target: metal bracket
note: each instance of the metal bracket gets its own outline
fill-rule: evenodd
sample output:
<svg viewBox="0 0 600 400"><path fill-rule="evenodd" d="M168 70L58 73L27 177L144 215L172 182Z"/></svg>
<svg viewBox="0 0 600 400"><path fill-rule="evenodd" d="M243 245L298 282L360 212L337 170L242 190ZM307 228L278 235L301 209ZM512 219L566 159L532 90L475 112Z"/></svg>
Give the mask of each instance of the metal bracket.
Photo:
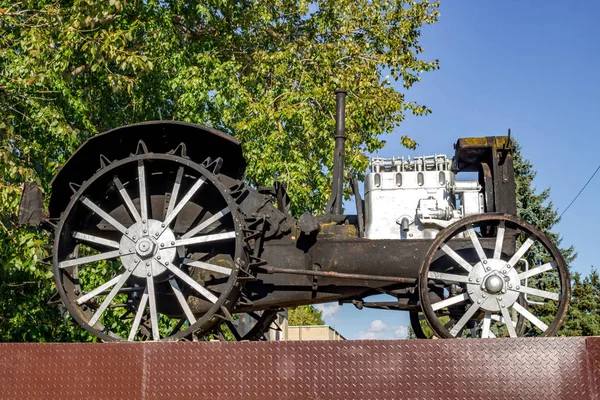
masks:
<svg viewBox="0 0 600 400"><path fill-rule="evenodd" d="M524 300L525 300L527 304L538 305L543 305L546 303L542 302L538 302L534 301L528 299L527 294L524 294ZM525 265L525 271L526 273L529 269L529 264L527 260L522 258L517 262L523 262ZM526 278L525 281L525 286L528 286L528 278Z"/></svg>

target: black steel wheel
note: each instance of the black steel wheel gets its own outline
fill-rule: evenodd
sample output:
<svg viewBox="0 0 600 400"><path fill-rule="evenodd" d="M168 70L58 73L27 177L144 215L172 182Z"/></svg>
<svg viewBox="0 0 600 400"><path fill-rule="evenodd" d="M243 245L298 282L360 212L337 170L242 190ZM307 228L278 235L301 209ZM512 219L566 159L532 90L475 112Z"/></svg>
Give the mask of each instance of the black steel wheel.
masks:
<svg viewBox="0 0 600 400"><path fill-rule="evenodd" d="M433 243L427 253L420 271L419 288L421 306L429 324L437 336L444 338L467 337L491 338L501 336L551 336L557 333L566 316L570 295L570 280L567 266L557 247L537 228L511 215L497 214L486 214L466 217L443 230Z"/></svg>
<svg viewBox="0 0 600 400"><path fill-rule="evenodd" d="M173 154L155 154L144 152L105 165L78 188L61 217L55 233L53 270L58 291L62 301L75 320L86 329L103 340L177 340L202 336L220 321L230 319L229 311L234 305L241 289L238 274L248 268L248 257L244 234L244 223L234 198L216 175L220 163L200 165L184 157Z"/></svg>

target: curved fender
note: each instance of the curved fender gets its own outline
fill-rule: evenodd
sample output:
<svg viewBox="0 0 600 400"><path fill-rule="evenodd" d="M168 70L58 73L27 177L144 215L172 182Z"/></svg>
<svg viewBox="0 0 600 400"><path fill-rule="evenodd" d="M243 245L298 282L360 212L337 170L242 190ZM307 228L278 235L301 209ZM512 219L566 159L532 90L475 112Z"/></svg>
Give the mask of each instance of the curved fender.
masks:
<svg viewBox="0 0 600 400"><path fill-rule="evenodd" d="M195 124L175 121L148 121L119 127L93 137L86 141L69 159L52 180L52 194L49 206L49 218L57 218L67 205L72 194L69 182L80 184L91 177L101 166L100 155L111 161L121 159L135 153L140 139L145 143L149 152L164 153L176 149L180 143L185 143L187 155L191 160L200 163L208 157L214 158L221 157L224 161L220 173L235 179L243 179L246 162L243 156L240 141L225 133L214 129Z"/></svg>

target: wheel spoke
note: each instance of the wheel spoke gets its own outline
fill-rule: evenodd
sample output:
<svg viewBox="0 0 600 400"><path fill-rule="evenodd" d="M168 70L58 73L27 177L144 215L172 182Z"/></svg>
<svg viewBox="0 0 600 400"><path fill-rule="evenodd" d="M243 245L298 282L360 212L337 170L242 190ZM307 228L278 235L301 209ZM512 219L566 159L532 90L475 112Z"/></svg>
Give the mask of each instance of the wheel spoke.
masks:
<svg viewBox="0 0 600 400"><path fill-rule="evenodd" d="M487 260L487 258L479 240L475 231L472 225L471 225L466 229L468 233L474 247L477 253L480 260L481 261Z"/></svg>
<svg viewBox="0 0 600 400"><path fill-rule="evenodd" d="M223 267L216 265L211 264L204 262L191 260L186 258L183 261L184 264L190 266L219 273L226 275L230 275L231 273L231 269L229 268Z"/></svg>
<svg viewBox="0 0 600 400"><path fill-rule="evenodd" d="M190 245L223 240L235 238L236 233L232 231L233 232L226 232L217 234L207 235L185 239L176 240L172 242L164 243L163 247L161 243L161 248L169 248L173 247L186 246Z"/></svg>
<svg viewBox="0 0 600 400"><path fill-rule="evenodd" d="M517 302L513 304L513 308L524 317L527 319L537 327L543 332L545 332L548 328L548 326L534 315L521 305Z"/></svg>
<svg viewBox="0 0 600 400"><path fill-rule="evenodd" d="M512 257L508 263L511 267L514 267L517 262L518 262L534 243L536 238L535 234L531 234L517 251Z"/></svg>
<svg viewBox="0 0 600 400"><path fill-rule="evenodd" d="M86 197L81 197L80 201L93 211L100 216L116 229L125 235L127 231L126 227L119 222L99 207Z"/></svg>
<svg viewBox="0 0 600 400"><path fill-rule="evenodd" d="M97 261L106 260L118 257L122 255L132 254L134 252L125 252L121 254L121 250L114 250L112 251L98 254L89 256L82 257L64 261L59 263L59 268L65 268Z"/></svg>
<svg viewBox="0 0 600 400"><path fill-rule="evenodd" d="M432 304L431 307L434 311L436 311L449 306L452 305L465 301L469 299L469 295L466 293L462 293L464 294L457 295L441 301Z"/></svg>
<svg viewBox="0 0 600 400"><path fill-rule="evenodd" d="M517 336L513 322L509 314L508 309L503 305L499 299L497 299L498 307L499 305L505 325L507 328L510 337L517 337Z"/></svg>
<svg viewBox="0 0 600 400"><path fill-rule="evenodd" d="M195 324L196 320L178 284L173 277L169 282L174 293L181 306L182 309L188 320L191 324Z"/></svg>
<svg viewBox="0 0 600 400"><path fill-rule="evenodd" d="M484 338L488 338L490 333L491 319L491 313L489 312L485 312L484 319L483 318L482 332L481 337Z"/></svg>
<svg viewBox="0 0 600 400"><path fill-rule="evenodd" d="M460 266L467 271L470 272L472 271L472 266L463 258L459 255L451 248L446 244L441 244L440 249L454 260Z"/></svg>
<svg viewBox="0 0 600 400"><path fill-rule="evenodd" d="M519 274L519 279L522 280L539 274L553 269L554 268L558 265L556 261L552 261L552 262L544 264L538 267L533 268Z"/></svg>
<svg viewBox="0 0 600 400"><path fill-rule="evenodd" d="M156 303L156 296L155 292L154 281L151 271L147 276L147 285L149 296L150 320L151 318L152 334L153 340L157 341L160 340L160 334L158 324L158 315Z"/></svg>
<svg viewBox="0 0 600 400"><path fill-rule="evenodd" d="M174 184L172 192L170 198L166 215L168 216L169 215L173 212L179 192L181 185L182 180L184 171L184 167L179 167Z"/></svg>
<svg viewBox="0 0 600 400"><path fill-rule="evenodd" d="M133 218L135 222L141 221L141 217L134 205L129 195L118 177L115 177L114 180L115 185L117 188L129 212Z"/></svg>
<svg viewBox="0 0 600 400"><path fill-rule="evenodd" d="M83 304L89 300L93 297L96 296L115 285L119 281L122 276L122 273L109 281L80 297L76 301L78 305Z"/></svg>
<svg viewBox="0 0 600 400"><path fill-rule="evenodd" d="M169 225L183 208L192 197L195 194L205 181L205 177L200 177L194 184L178 204L177 204L172 212L168 214L164 222L165 227Z"/></svg>
<svg viewBox="0 0 600 400"><path fill-rule="evenodd" d="M493 258L496 259L501 259L501 255L502 251L504 237L505 231L505 222L500 220L497 230L496 242L495 245Z"/></svg>
<svg viewBox="0 0 600 400"><path fill-rule="evenodd" d="M148 292L148 287L146 287L143 294L138 307L135 318L132 325L128 339L129 341L133 341L137 332L139 325L144 314L149 295Z"/></svg>
<svg viewBox="0 0 600 400"><path fill-rule="evenodd" d="M142 220L143 229L147 231L148 209L148 202L146 186L146 181L145 168L142 160L138 160L138 174L140 201L140 212Z"/></svg>
<svg viewBox="0 0 600 400"><path fill-rule="evenodd" d="M96 236L76 231L72 233L73 238L81 240L86 242L100 245L112 248L119 249L119 243L115 241Z"/></svg>
<svg viewBox="0 0 600 400"><path fill-rule="evenodd" d="M468 276L453 274L429 271L428 276L430 279L439 280L450 282L454 282L469 283Z"/></svg>
<svg viewBox="0 0 600 400"><path fill-rule="evenodd" d="M560 295L557 293L550 292L524 286L520 286L519 289L513 288L515 289L508 289L510 290L517 291L523 293L545 298L558 301L560 300Z"/></svg>
<svg viewBox="0 0 600 400"><path fill-rule="evenodd" d="M210 225L229 213L230 211L229 207L225 207L225 208L221 210L206 220L200 223L193 229L182 236L183 239L190 238L194 236L203 230Z"/></svg>
<svg viewBox="0 0 600 400"><path fill-rule="evenodd" d="M473 303L465 312L465 313L454 326L450 331L450 334L454 337L456 337L460 331L461 331L464 326L471 318L479 308L480 308L481 304Z"/></svg>
<svg viewBox="0 0 600 400"><path fill-rule="evenodd" d="M138 264L136 264L131 270L127 270L126 272L122 274L119 280L105 299L89 321L88 324L93 327L106 309L108 307L115 296L124 284L131 274L136 268Z"/></svg>
<svg viewBox="0 0 600 400"><path fill-rule="evenodd" d="M211 302L216 303L218 299L217 297L186 274L180 269L176 267L171 264L167 264L161 263L163 265L168 269L174 274L186 283L191 287L198 293L200 294Z"/></svg>
<svg viewBox="0 0 600 400"><path fill-rule="evenodd" d="M445 329L450 329L450 327L454 325L457 321L455 318L450 318L446 324L444 326Z"/></svg>

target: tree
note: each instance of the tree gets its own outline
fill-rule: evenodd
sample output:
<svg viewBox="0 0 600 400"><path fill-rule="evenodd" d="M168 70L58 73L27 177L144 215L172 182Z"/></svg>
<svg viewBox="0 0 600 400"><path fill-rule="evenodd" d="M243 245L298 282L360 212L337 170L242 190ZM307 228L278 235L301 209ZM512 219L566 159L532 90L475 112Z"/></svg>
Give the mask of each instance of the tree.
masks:
<svg viewBox="0 0 600 400"><path fill-rule="evenodd" d="M405 94L390 87L390 79L398 80L406 90L420 80L421 73L438 68L437 60L426 61L419 58L423 50L419 43L420 28L437 20L439 14L437 1L387 0L323 0L203 1L85 1L61 2L46 0L0 1L0 223L2 285L20 285L21 300L0 301L0 340L67 340L70 333L40 332L38 336L20 336L16 332L32 332L39 327L58 327L64 324L57 311L43 306L53 288L48 267L38 261L49 255L47 235L33 228L19 228L13 223L23 181L36 180L47 194L50 190L49 183L56 171L86 138L119 125L153 119L176 119L210 125L241 138L248 163L247 180L254 185L270 185L276 172L291 194L293 213L323 210L328 198L332 167L334 88L349 89L348 114L347 168L360 177L368 163L366 154L384 146L380 136L393 131L409 112L418 115L430 113L427 107L405 99ZM3 294L8 296L17 286L3 286ZM402 144L415 147L415 143L403 136Z"/></svg>
<svg viewBox="0 0 600 400"><path fill-rule="evenodd" d="M558 213L550 199L550 187L538 193L533 184L536 172L531 162L523 157L521 147L517 142L514 163L515 173L517 208L517 216L529 223L537 227L557 245L568 267L577 256L573 246L566 248L560 247L562 239L558 233L551 231L560 220ZM547 301L545 306L536 306L538 314L545 323L550 323L557 311L557 304ZM534 265L541 261L548 256L538 242L527 254L528 265ZM545 279L534 286L541 288L558 288L559 282L558 273L552 274L548 273L537 279ZM558 334L563 336L566 332L564 324Z"/></svg>
<svg viewBox="0 0 600 400"><path fill-rule="evenodd" d="M572 275L573 287L572 297L568 315L564 325L560 333L566 336L596 336L600 335L600 277L596 269L592 267L590 274L584 277L577 273Z"/></svg>
<svg viewBox="0 0 600 400"><path fill-rule="evenodd" d="M293 326L324 325L324 322L321 311L310 305L303 306L299 306L288 309L288 325Z"/></svg>
<svg viewBox="0 0 600 400"><path fill-rule="evenodd" d="M540 229L543 233L549 236L558 247L563 241L559 235L551 230L560 220L558 213L550 199L550 187L538 193L533 183L537 173L530 161L523 157L522 149L519 143L515 143L516 149L514 160L515 179L516 187L517 213L518 217ZM576 258L575 247L571 246L568 249L560 248L561 253L568 265Z"/></svg>

